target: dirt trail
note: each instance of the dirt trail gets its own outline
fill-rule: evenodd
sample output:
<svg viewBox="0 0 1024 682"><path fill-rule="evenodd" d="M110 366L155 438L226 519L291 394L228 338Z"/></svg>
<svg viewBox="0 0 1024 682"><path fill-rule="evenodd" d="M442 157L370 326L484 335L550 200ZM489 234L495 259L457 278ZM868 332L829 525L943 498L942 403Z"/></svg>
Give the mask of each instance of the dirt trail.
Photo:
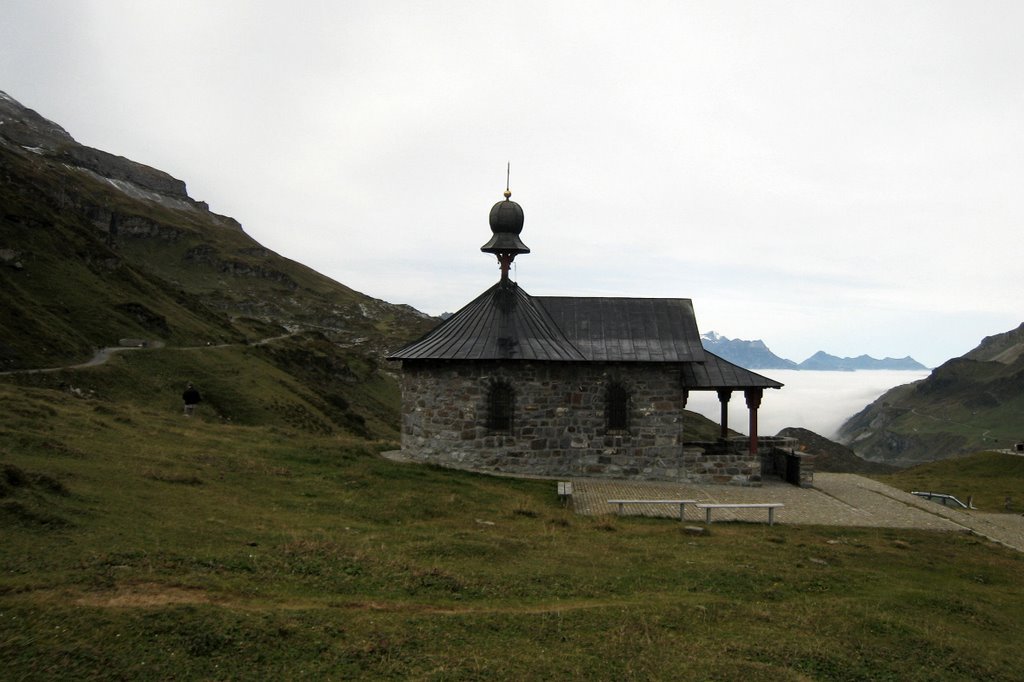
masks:
<svg viewBox="0 0 1024 682"><path fill-rule="evenodd" d="M100 348L87 362L70 365L47 368L23 369L0 371L0 376L18 374L25 374L48 373L99 366L107 363L113 354L121 352L149 350L164 348L166 344L161 340L155 340L144 346L117 346ZM284 334L259 340L247 345L256 346L263 345L293 336L299 332L289 332ZM177 350L202 350L222 348L243 344L228 344L176 347Z"/></svg>
<svg viewBox="0 0 1024 682"><path fill-rule="evenodd" d="M164 347L164 341L153 341L151 345L145 346L120 346L100 348L87 362L71 365L47 368L11 370L0 372L1 375L47 373L98 366L106 363L114 353L129 351L137 351Z"/></svg>

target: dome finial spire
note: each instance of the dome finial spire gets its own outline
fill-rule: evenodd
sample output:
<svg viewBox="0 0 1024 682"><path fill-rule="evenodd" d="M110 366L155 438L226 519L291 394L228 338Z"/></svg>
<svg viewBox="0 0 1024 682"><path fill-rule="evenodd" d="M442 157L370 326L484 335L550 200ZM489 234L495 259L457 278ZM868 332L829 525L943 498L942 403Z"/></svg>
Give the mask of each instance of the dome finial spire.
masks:
<svg viewBox="0 0 1024 682"><path fill-rule="evenodd" d="M512 201L509 181L510 175L510 162L507 167L505 199L496 203L491 209L489 216L489 221L493 237L480 250L497 256L501 270L501 280L507 280L510 266L516 255L530 252L529 248L520 240L519 235L523 228L524 216L522 207L517 203Z"/></svg>

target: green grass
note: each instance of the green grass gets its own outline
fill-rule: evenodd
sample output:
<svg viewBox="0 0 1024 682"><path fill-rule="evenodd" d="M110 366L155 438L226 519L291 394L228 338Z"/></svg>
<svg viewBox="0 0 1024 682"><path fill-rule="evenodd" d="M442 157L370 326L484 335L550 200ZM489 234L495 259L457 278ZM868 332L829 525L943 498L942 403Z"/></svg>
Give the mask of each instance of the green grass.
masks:
<svg viewBox="0 0 1024 682"><path fill-rule="evenodd" d="M203 396L199 411L213 421L286 428L322 434L338 433L390 440L398 438L399 392L395 381L380 371L375 359L355 352L316 353L309 342L291 343L293 359L279 357L276 349L289 343L283 341L261 346L234 344L223 347L172 348L132 350L113 354L105 365L52 372L9 375L4 380L26 387L73 390L129 415L144 410L170 414L181 413L181 394L187 382L195 383Z"/></svg>
<svg viewBox="0 0 1024 682"><path fill-rule="evenodd" d="M1024 411L1024 396L981 411L965 409L961 404L953 401L921 408L914 412L908 411L902 416L892 422L891 427L901 433L948 435L960 437L964 442L977 443L981 447L1005 448L1020 440L1022 430L1021 415Z"/></svg>
<svg viewBox="0 0 1024 682"><path fill-rule="evenodd" d="M0 663L10 679L548 679L553 678L727 680L1019 679L1019 643L1024 637L1024 602L1019 587L1023 556L972 536L896 530L716 524L710 536L685 536L677 522L656 519L576 516L558 503L552 482L498 478L383 460L375 451L390 444L308 433L279 426L242 426L202 417L189 420L160 405L139 408L47 389L0 384Z"/></svg>
<svg viewBox="0 0 1024 682"><path fill-rule="evenodd" d="M969 497L973 498L973 503L980 511L995 512L1005 512L1019 514L1024 512L1024 457L996 452L981 452L967 457L937 461L917 466L891 474L872 477L905 491L924 491L951 494L966 503Z"/></svg>

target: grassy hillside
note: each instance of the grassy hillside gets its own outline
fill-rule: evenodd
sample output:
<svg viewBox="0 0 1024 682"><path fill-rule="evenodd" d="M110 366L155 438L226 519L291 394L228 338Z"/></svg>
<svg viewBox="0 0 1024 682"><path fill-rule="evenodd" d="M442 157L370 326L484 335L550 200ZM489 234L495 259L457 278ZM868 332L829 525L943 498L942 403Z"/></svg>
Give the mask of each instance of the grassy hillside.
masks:
<svg viewBox="0 0 1024 682"><path fill-rule="evenodd" d="M971 496L975 506L980 510L990 512L1003 512L1019 514L1024 512L1024 457L994 452L980 452L970 456L924 464L888 475L876 475L872 477L906 491L924 491L950 494L965 502Z"/></svg>
<svg viewBox="0 0 1024 682"><path fill-rule="evenodd" d="M78 178L64 167L57 167L0 145L0 200L5 210L0 222L0 246L10 255L0 265L0 370L50 366L66 360L86 359L94 347L114 345L123 337L159 338L171 343L240 340L225 316L217 314L196 298L170 282L148 275L145 270L125 260L88 218L101 202L117 202L117 191L101 188L98 181L85 176Z"/></svg>
<svg viewBox="0 0 1024 682"><path fill-rule="evenodd" d="M400 397L392 378L385 373L374 357L357 354L345 357L323 339L319 343L325 350L318 354L316 339L287 337L264 345L237 344L211 347L142 349L116 353L105 365L43 373L10 374L2 379L14 386L45 388L87 397L118 411L134 412L142 409L172 415L181 412L181 395L186 383L195 383L202 395L201 412L210 420L241 425L289 428L315 434L346 434L358 437L396 440L398 436Z"/></svg>
<svg viewBox="0 0 1024 682"><path fill-rule="evenodd" d="M988 448L1007 448L1024 437L1024 326L1018 329L988 338L963 358L952 359L936 369L925 379L890 390L845 423L838 432L841 439L862 457L906 467L924 462L963 455Z"/></svg>
<svg viewBox="0 0 1024 682"><path fill-rule="evenodd" d="M161 343L163 351L117 356L109 366L86 374L23 375L18 381L38 386L73 386L137 405L173 404L188 379L197 382L217 417L245 424L281 424L315 433L342 433L371 438L393 438L397 435L399 388L382 356L430 328L436 322L410 308L373 299L264 248L247 235L235 220L217 215L187 195L184 183L142 164L79 145L65 130L0 94L0 372L65 366L87 361L97 348L116 346L120 339L144 339Z"/></svg>
<svg viewBox="0 0 1024 682"><path fill-rule="evenodd" d="M68 390L0 384L0 664L11 679L550 679L554 678L722 680L1019 679L1018 643L1024 639L1024 598L1018 588L1023 556L968 536L908 531L718 524L707 537L689 537L671 520L578 517L558 503L551 482L496 478L383 460L373 453L390 444L275 425L257 426L221 421L219 404L203 404L196 419L181 418L174 393L157 391L143 404L111 400L122 379L113 371L95 377L93 399ZM143 362L158 377L159 354L122 355L124 363Z"/></svg>

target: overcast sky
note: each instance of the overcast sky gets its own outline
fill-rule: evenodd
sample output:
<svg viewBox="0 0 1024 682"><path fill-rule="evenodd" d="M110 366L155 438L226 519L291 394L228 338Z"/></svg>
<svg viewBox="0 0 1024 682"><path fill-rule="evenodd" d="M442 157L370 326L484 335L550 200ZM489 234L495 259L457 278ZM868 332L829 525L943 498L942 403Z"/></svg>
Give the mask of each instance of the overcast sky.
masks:
<svg viewBox="0 0 1024 682"><path fill-rule="evenodd" d="M505 188L506 162L511 162L511 190L527 216L522 239L533 251L515 260L514 278L532 295L692 297L702 331L765 341L776 353L799 362L821 348L836 355L912 356L932 367L1024 322L1024 207L1024 3L1014 1L754 2L343 2L0 0L0 90L63 126L78 141L164 170L186 182L191 196L236 219L260 243L369 295L436 314L457 310L498 279L497 263L478 249L490 236L486 214Z"/></svg>

